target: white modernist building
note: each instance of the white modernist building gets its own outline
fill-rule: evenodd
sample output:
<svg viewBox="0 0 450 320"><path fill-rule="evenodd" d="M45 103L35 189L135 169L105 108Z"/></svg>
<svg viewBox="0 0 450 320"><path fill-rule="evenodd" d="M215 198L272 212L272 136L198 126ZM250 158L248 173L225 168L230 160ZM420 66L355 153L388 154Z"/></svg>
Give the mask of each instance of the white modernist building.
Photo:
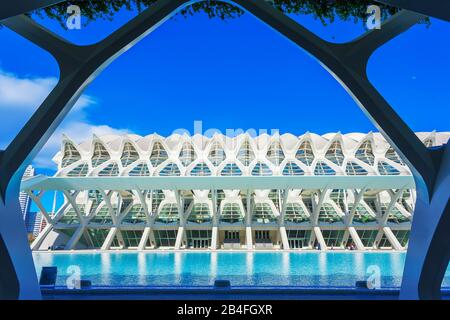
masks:
<svg viewBox="0 0 450 320"><path fill-rule="evenodd" d="M407 246L415 200L414 182L408 168L379 133L326 134L322 136L310 133L298 137L290 134L252 137L245 133L232 138L217 134L210 138L203 136L173 135L165 138L155 134L144 137L133 135L93 137L79 145L64 135L61 150L54 158L59 167L54 177L37 176L24 182L22 187L36 203L47 221L47 225L32 245L33 250L45 250L49 248L80 249L177 249L192 248L215 249L321 249L343 249L350 246L360 250L403 250ZM48 214L40 200L44 193L56 190L64 194L64 203L54 215ZM448 142L450 133L416 133L428 148Z"/></svg>

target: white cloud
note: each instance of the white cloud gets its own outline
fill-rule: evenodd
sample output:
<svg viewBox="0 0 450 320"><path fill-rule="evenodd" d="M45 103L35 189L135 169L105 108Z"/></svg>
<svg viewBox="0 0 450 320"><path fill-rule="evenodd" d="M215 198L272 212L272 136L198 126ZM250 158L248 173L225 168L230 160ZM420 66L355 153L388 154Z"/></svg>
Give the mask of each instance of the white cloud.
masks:
<svg viewBox="0 0 450 320"><path fill-rule="evenodd" d="M114 134L126 134L131 132L125 129L116 129L106 125L95 125L83 122L75 121L69 121L66 123L59 127L52 136L38 155L34 160L34 165L38 167L43 167L50 168L56 166L52 159L61 147L61 143L62 135L65 134L76 142L81 142L90 138L95 134L99 136Z"/></svg>
<svg viewBox="0 0 450 320"><path fill-rule="evenodd" d="M14 74L5 72L0 69L0 148L5 148L20 130L33 113L44 100L57 83L57 79L52 77L20 77ZM56 166L51 160L60 148L62 134L64 133L76 141L80 142L91 137L94 133L98 135L131 133L127 130L123 129L116 129L104 124L98 124L88 121L87 116L87 109L97 103L96 99L87 95L82 95L66 118L51 137L39 154L34 160L34 164L38 167L45 167L50 168Z"/></svg>

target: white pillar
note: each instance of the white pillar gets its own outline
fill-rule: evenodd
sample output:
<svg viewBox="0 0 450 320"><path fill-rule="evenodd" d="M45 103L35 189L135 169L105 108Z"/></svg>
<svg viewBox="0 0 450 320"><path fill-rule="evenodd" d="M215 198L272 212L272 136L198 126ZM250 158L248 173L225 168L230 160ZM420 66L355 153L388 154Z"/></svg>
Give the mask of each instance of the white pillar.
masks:
<svg viewBox="0 0 450 320"><path fill-rule="evenodd" d="M106 237L104 242L101 248L101 250L109 250L112 243L117 233L118 229L117 227L112 227L108 233L107 237Z"/></svg>
<svg viewBox="0 0 450 320"><path fill-rule="evenodd" d="M246 229L246 242L247 250L252 250L253 248L252 232L252 228L249 226L247 226Z"/></svg>
<svg viewBox="0 0 450 320"><path fill-rule="evenodd" d="M383 231L386 236L392 245L395 251L396 250L402 250L403 248L395 236L392 231L389 227L383 227Z"/></svg>
<svg viewBox="0 0 450 320"><path fill-rule="evenodd" d="M289 243L285 226L281 226L279 232L280 230L280 235L282 240L283 248L284 250L288 250L290 247L289 248Z"/></svg>
<svg viewBox="0 0 450 320"><path fill-rule="evenodd" d="M151 228L149 227L145 227L143 234L138 247L138 250L144 250L148 241L151 232Z"/></svg>
<svg viewBox="0 0 450 320"><path fill-rule="evenodd" d="M323 238L321 231L319 227L314 227L313 230L316 238L319 244L322 251L327 251L327 246L324 239Z"/></svg>
<svg viewBox="0 0 450 320"><path fill-rule="evenodd" d="M80 225L67 243L65 247L65 250L73 250L81 237L82 236L85 229L83 225Z"/></svg>
<svg viewBox="0 0 450 320"><path fill-rule="evenodd" d="M181 248L181 246L184 236L184 227L182 226L181 225L178 229L177 237L175 245L175 249L177 250Z"/></svg>
<svg viewBox="0 0 450 320"><path fill-rule="evenodd" d="M216 250L218 247L218 227L216 226L215 225L212 229L212 234L211 245L211 249Z"/></svg>
<svg viewBox="0 0 450 320"><path fill-rule="evenodd" d="M49 224L47 224L45 228L40 232L36 239L32 242L31 246L31 250L39 250L40 247L43 241L47 236L52 229L53 229L53 225Z"/></svg>
<svg viewBox="0 0 450 320"><path fill-rule="evenodd" d="M353 227L349 227L348 229L350 236L351 234L352 239L356 246L358 250L365 250L364 244L362 242L358 234L357 233L356 229Z"/></svg>

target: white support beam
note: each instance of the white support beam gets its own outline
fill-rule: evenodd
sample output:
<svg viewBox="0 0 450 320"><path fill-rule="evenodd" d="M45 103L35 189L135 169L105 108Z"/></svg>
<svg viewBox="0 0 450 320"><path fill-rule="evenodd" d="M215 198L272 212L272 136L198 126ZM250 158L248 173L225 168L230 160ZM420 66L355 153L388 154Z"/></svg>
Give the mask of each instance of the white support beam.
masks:
<svg viewBox="0 0 450 320"><path fill-rule="evenodd" d="M178 231L175 245L175 249L178 250L180 249L184 238L184 234L185 230L184 226L180 226L178 229Z"/></svg>
<svg viewBox="0 0 450 320"><path fill-rule="evenodd" d="M317 227L313 227L314 234L320 246L321 251L327 251L328 249L322 234L320 228L316 226Z"/></svg>
<svg viewBox="0 0 450 320"><path fill-rule="evenodd" d="M47 224L45 228L43 229L32 243L31 246L31 250L38 250L40 247L43 241L47 236L53 228L53 225L51 224Z"/></svg>
<svg viewBox="0 0 450 320"><path fill-rule="evenodd" d="M111 198L113 191L109 191L108 194L103 190L99 190L99 191L103 198L103 200L105 203L108 209L108 211L112 219L114 225L117 225L118 223L118 218L116 214L112 205Z"/></svg>
<svg viewBox="0 0 450 320"><path fill-rule="evenodd" d="M325 198L327 194L328 194L332 191L330 190L324 189L319 191L319 199L317 205L314 201L314 197L311 198L315 207L313 207L313 218L312 220L314 225L317 225L319 216L320 209L322 206Z"/></svg>
<svg viewBox="0 0 450 320"><path fill-rule="evenodd" d="M133 190L133 194L138 197L139 201L143 208L145 212L147 219L147 223L150 224L152 219L152 216L147 205L146 198L147 191L142 192L139 188L135 188L137 189Z"/></svg>
<svg viewBox="0 0 450 320"><path fill-rule="evenodd" d="M354 194L355 195L356 195L352 209L350 211L347 224L352 224L356 211L358 205L360 204L364 197L364 194L367 189L366 187L363 188L359 190L361 191L357 192L355 189Z"/></svg>
<svg viewBox="0 0 450 320"><path fill-rule="evenodd" d="M218 249L218 228L217 226L213 226L212 229L211 247L212 250L214 250Z"/></svg>
<svg viewBox="0 0 450 320"><path fill-rule="evenodd" d="M289 250L290 248L288 239L287 234L287 232L285 226L280 226L279 231L280 231L280 235L282 240L283 249L285 250Z"/></svg>
<svg viewBox="0 0 450 320"><path fill-rule="evenodd" d="M252 204L251 200L252 196L252 191L248 189L247 191L246 204L246 222L247 226L250 226L252 221Z"/></svg>
<svg viewBox="0 0 450 320"><path fill-rule="evenodd" d="M231 177L213 176L204 177L184 176L170 178L157 176L135 177L100 177L44 177L40 176L22 181L21 190L111 190L133 190L137 188L144 190L156 189L167 190L205 190L209 189L224 190L287 189L315 189L319 190L330 189L361 189L365 187L372 189L384 189L415 188L414 179L409 175L387 176L337 176L235 176Z"/></svg>
<svg viewBox="0 0 450 320"><path fill-rule="evenodd" d="M388 190L388 192L391 198L390 202L387 208L385 213L383 214L381 218L381 222L382 224L386 224L388 220L390 212L391 212L400 197L402 196L405 189L400 189L396 192L395 193L390 190Z"/></svg>
<svg viewBox="0 0 450 320"><path fill-rule="evenodd" d="M138 247L138 250L144 250L148 241L149 237L151 233L151 227L145 227L143 234Z"/></svg>
<svg viewBox="0 0 450 320"><path fill-rule="evenodd" d="M112 243L113 242L118 230L118 228L116 227L112 227L109 231L107 237L106 237L104 242L101 248L101 250L109 250Z"/></svg>
<svg viewBox="0 0 450 320"><path fill-rule="evenodd" d="M76 198L79 193L79 191L76 191L72 193L66 190L64 190L63 193L65 196L67 200L73 208L81 224L82 223L85 221L85 218L83 214L80 210L77 203L76 202Z"/></svg>
<svg viewBox="0 0 450 320"><path fill-rule="evenodd" d="M53 224L53 220L50 216L45 208L42 204L41 200L43 195L45 191L40 191L37 197L32 191L27 191L27 193L29 196L35 203L38 207L40 211L45 218L46 220L49 224Z"/></svg>
<svg viewBox="0 0 450 320"><path fill-rule="evenodd" d="M395 236L392 231L389 227L383 227L383 229L384 233L390 242L394 250L398 250L399 251L403 249L403 248Z"/></svg>
<svg viewBox="0 0 450 320"><path fill-rule="evenodd" d="M365 250L364 244L362 242L355 228L353 227L349 227L348 230L349 233L358 250Z"/></svg>
<svg viewBox="0 0 450 320"><path fill-rule="evenodd" d="M77 244L79 240L83 234L85 230L85 229L84 225L80 225L76 230L70 239L66 244L64 249L67 250L73 250Z"/></svg>
<svg viewBox="0 0 450 320"><path fill-rule="evenodd" d="M251 226L246 226L246 242L247 250L253 250L253 243L252 234L252 230Z"/></svg>

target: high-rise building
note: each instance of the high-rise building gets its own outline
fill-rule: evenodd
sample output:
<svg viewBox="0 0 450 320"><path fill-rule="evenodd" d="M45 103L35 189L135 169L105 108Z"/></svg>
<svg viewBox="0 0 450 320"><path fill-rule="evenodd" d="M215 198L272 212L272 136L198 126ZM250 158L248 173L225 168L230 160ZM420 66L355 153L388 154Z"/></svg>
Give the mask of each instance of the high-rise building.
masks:
<svg viewBox="0 0 450 320"><path fill-rule="evenodd" d="M59 167L55 177L40 178L25 185L29 190L64 191L66 201L40 237L33 249L52 247L54 241L68 249L108 249L112 248L147 249L168 248L253 249L343 249L349 247L365 250L404 250L407 246L416 197L414 180L408 167L380 133L334 133L322 135L308 133L299 137L289 134L252 137L245 133L232 138L217 134L211 138L203 136L172 135L166 138L156 135L142 137L134 135L95 137L79 145L65 136L61 151L53 158ZM450 133L416 133L428 148L448 142Z"/></svg>
<svg viewBox="0 0 450 320"><path fill-rule="evenodd" d="M29 195L25 192L20 192L19 197L19 201L23 218L25 220L30 208L30 199ZM30 164L26 169L23 176L22 181L34 176L35 169L34 171L34 169Z"/></svg>

